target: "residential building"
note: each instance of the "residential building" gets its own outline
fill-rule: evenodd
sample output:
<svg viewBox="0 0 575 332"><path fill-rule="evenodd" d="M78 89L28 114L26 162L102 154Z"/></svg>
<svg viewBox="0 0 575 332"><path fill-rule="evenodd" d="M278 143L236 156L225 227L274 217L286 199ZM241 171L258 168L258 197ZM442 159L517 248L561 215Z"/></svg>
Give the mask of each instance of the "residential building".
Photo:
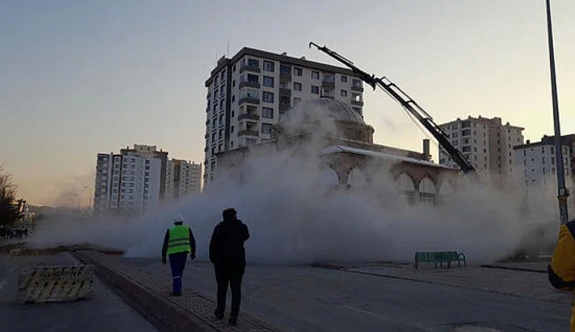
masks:
<svg viewBox="0 0 575 332"><path fill-rule="evenodd" d="M557 159L556 157L554 136L544 136L541 141L532 143L528 140L526 144L514 147L516 164L522 165L522 170L519 174L518 180L526 186L530 187L534 186L543 187L549 186L556 187L557 183L556 172ZM561 136L563 164L566 186L571 191L574 186L575 165L573 165L574 159L575 135Z"/></svg>
<svg viewBox="0 0 575 332"><path fill-rule="evenodd" d="M97 159L94 200L94 215L100 215L112 212L116 214L129 214L141 212L152 206L158 204L161 182L161 159L149 156L141 156L133 152L125 152L120 154L98 154Z"/></svg>
<svg viewBox="0 0 575 332"><path fill-rule="evenodd" d="M204 173L204 182L208 183L214 178L217 167L216 154L272 140L272 129L283 113L303 100L318 98L322 96L343 101L362 117L363 97L363 85L361 79L357 77L348 69L306 60L304 57L299 58L291 57L285 53L279 54L245 47L231 58L222 57L212 71L209 78L205 83L207 94Z"/></svg>
<svg viewBox="0 0 575 332"><path fill-rule="evenodd" d="M201 169L202 165L191 162L188 162L184 160L173 159L168 162L165 187L166 189L166 198L176 198L185 196L194 193L199 193L201 190Z"/></svg>
<svg viewBox="0 0 575 332"><path fill-rule="evenodd" d="M163 149L157 150L156 146L135 144L133 149L126 147L125 149L121 149L121 154L133 153L145 157L156 158L160 160L161 164L160 184L159 195L160 199L163 199L166 191L165 187L166 179L167 168L168 158L168 152L162 151Z"/></svg>
<svg viewBox="0 0 575 332"><path fill-rule="evenodd" d="M523 128L511 125L507 122L503 126L501 118L495 117L490 119L482 117L474 118L470 116L466 119L460 119L440 125L441 129L445 132L454 147L458 149L482 175L491 176L491 179L499 183L513 173L514 164L513 151L514 146L523 144ZM459 167L441 146L439 152L439 164L451 167Z"/></svg>

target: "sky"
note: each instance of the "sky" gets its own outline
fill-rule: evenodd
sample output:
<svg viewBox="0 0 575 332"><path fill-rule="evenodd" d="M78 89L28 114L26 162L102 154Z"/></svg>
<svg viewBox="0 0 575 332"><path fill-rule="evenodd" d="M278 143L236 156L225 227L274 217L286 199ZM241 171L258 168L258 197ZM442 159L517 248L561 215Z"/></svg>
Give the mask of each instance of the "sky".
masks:
<svg viewBox="0 0 575 332"><path fill-rule="evenodd" d="M75 191L78 205L88 205L93 188L97 153L109 153L134 144L150 144L169 152L169 157L201 162L204 158L206 91L204 83L222 55L232 56L245 46L337 65L328 55L307 47L310 41L330 47L368 72L391 79L423 107L438 124L469 116L501 117L503 122L524 128L524 137L536 142L543 134L553 135L553 124L545 10L545 0L379 0L345 1L327 0L305 1L130 1L36 1L0 0L0 164L18 186L18 196L35 205L56 205ZM575 133L575 4L572 0L552 0L552 10L562 135ZM382 92L365 89L365 121L375 128L375 143L422 151L422 139L432 136L418 128L399 105ZM431 150L437 162L437 147Z"/></svg>

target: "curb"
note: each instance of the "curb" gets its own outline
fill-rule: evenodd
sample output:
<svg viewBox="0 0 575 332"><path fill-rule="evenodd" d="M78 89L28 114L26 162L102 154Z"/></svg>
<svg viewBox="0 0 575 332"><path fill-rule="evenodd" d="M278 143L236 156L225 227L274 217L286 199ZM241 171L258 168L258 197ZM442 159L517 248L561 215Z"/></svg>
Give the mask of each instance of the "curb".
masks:
<svg viewBox="0 0 575 332"><path fill-rule="evenodd" d="M510 270L526 272L543 273L547 274L548 272L547 270L543 270L526 268L510 267L504 266L492 265L485 264L480 266L480 267L485 268L499 269Z"/></svg>
<svg viewBox="0 0 575 332"><path fill-rule="evenodd" d="M71 253L77 258L87 263L93 264L100 279L112 287L118 294L123 299L145 318L160 332L169 331L181 332L188 331L212 332L217 331L238 331L263 332L268 331L275 332L280 330L247 313L241 312L238 325L233 327L223 320L216 320L213 315L215 304L212 299L194 292L186 287L182 296L178 297L169 297L170 287L169 279L150 274L128 263L122 262L120 257L109 256L95 251L75 251Z"/></svg>
<svg viewBox="0 0 575 332"><path fill-rule="evenodd" d="M96 268L96 272L99 278L114 289L119 296L131 306L155 327L158 331L162 332L175 331L173 332L196 331L218 331L198 319L193 318L180 308L129 278L106 266L97 260L93 259L84 253L76 251L71 254L85 263L93 264Z"/></svg>

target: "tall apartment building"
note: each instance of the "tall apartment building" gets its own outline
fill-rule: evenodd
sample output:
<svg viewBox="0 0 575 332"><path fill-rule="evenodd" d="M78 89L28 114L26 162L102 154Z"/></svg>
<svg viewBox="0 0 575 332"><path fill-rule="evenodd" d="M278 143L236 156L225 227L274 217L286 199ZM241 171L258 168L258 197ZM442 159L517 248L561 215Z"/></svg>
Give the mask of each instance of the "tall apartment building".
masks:
<svg viewBox="0 0 575 332"><path fill-rule="evenodd" d="M454 121L440 125L441 129L446 133L451 142L471 163L476 168L480 174L489 175L496 181L506 177L513 173L514 163L513 147L522 144L524 139L522 132L524 128L510 125L508 122L503 126L501 118L495 117L491 119L482 117L474 118L470 116L466 119L458 119ZM444 149L440 146L439 153L439 164L457 168L457 164L452 160Z"/></svg>
<svg viewBox="0 0 575 332"><path fill-rule="evenodd" d="M145 157L156 158L160 160L161 164L161 175L160 190L159 194L161 199L164 199L165 191L166 174L168 159L168 152L160 150L158 151L156 146L146 145L142 145L134 144L133 148L126 147L125 149L121 149L121 154L133 153Z"/></svg>
<svg viewBox="0 0 575 332"><path fill-rule="evenodd" d="M184 160L173 159L168 162L166 173L166 183L165 185L166 193L165 197L168 199L181 197L193 193L199 193L201 190L201 163L199 164L188 162Z"/></svg>
<svg viewBox="0 0 575 332"><path fill-rule="evenodd" d="M161 159L149 156L141 156L133 152L124 152L120 154L98 154L97 159L94 200L94 211L95 215L100 215L112 212L119 214L127 214L144 211L149 207L155 205L159 202L159 197L161 182Z"/></svg>
<svg viewBox="0 0 575 332"><path fill-rule="evenodd" d="M527 186L545 186L549 185L556 186L556 166L559 161L556 159L555 146L554 140L550 140L544 137L541 142L532 143L528 140L525 144L514 147L514 154L515 162L520 170L517 175L519 180ZM562 145L563 165L565 171L567 188L572 188L572 163L571 165L572 156L569 145Z"/></svg>
<svg viewBox="0 0 575 332"><path fill-rule="evenodd" d="M231 58L222 57L206 82L207 94L204 175L204 183L209 183L214 177L217 167L215 154L271 140L271 128L278 122L280 115L303 100L326 96L343 101L362 116L363 98L363 82L348 69L310 61L303 58L290 57L285 54L277 54L245 47Z"/></svg>

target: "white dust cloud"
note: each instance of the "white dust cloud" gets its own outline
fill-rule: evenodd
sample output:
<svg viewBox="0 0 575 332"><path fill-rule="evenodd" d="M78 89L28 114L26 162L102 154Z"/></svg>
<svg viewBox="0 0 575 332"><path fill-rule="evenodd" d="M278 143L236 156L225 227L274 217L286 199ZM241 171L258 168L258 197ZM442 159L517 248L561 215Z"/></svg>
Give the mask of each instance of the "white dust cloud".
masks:
<svg viewBox="0 0 575 332"><path fill-rule="evenodd" d="M31 239L38 247L88 242L103 246L124 250L128 256L159 258L164 235L173 215L181 214L192 228L197 242L197 255L200 260L207 260L209 239L214 226L221 220L221 210L230 207L236 208L238 215L249 227L251 238L245 243L249 263L277 264L299 264L319 262L413 261L414 251L434 251L453 250L465 253L469 261L476 263L490 262L513 255L526 240L554 242L557 230L556 204L553 192L542 195L525 195L510 191L503 193L483 185L463 180L460 188L450 195L444 195L438 205L422 203L410 205L394 179L387 175L390 165L378 166L381 172L370 184L352 179L352 189L333 189L337 178L318 156L321 140L311 138L310 144L261 156L254 155L246 163L243 181L238 180L237 173L218 171L218 179L200 195L192 196L137 217L129 218L82 220L48 220ZM334 130L333 123L328 119L315 125L330 130ZM530 238L537 226L548 231Z"/></svg>

